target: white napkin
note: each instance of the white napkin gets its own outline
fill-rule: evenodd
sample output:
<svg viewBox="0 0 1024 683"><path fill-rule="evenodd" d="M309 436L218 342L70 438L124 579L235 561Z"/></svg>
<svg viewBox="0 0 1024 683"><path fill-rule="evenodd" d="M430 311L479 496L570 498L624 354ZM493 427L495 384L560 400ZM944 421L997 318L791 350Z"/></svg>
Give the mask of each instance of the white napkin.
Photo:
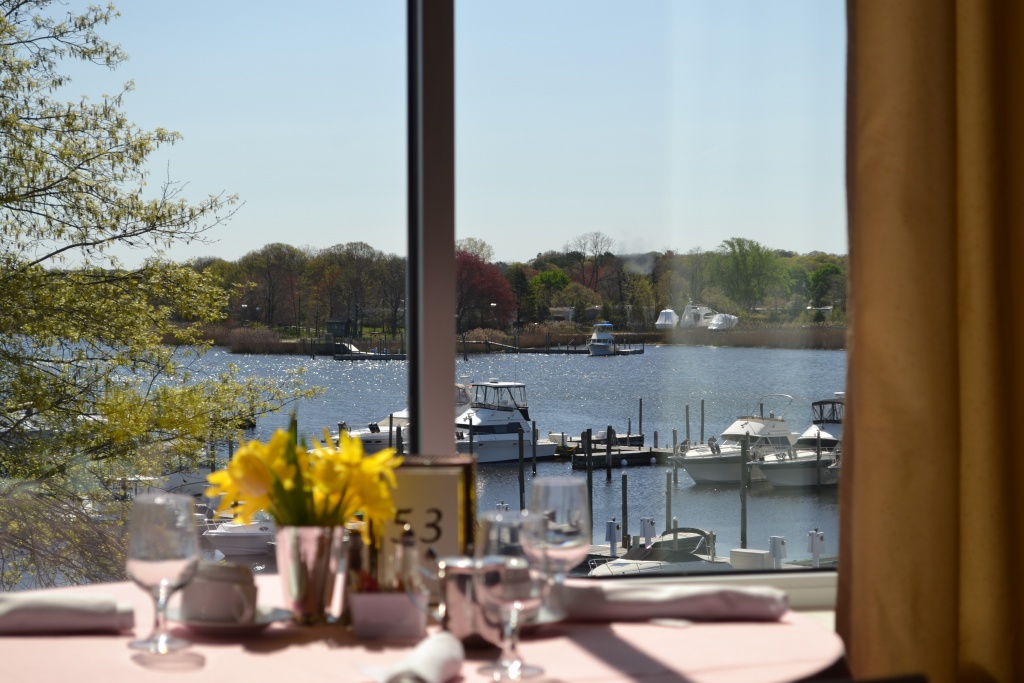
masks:
<svg viewBox="0 0 1024 683"><path fill-rule="evenodd" d="M440 631L422 640L406 658L388 667L360 667L362 671L379 683L444 683L458 676L465 656L463 646L460 640L449 632Z"/></svg>
<svg viewBox="0 0 1024 683"><path fill-rule="evenodd" d="M656 583L650 580L617 579L603 581L567 582L558 596L569 620L586 621L634 621L659 619L777 621L788 609L788 598L784 591L769 587L737 587L707 584L700 586Z"/></svg>
<svg viewBox="0 0 1024 683"><path fill-rule="evenodd" d="M134 628L134 614L132 606L126 603L118 603L110 596L66 594L59 592L30 591L21 593L0 593L0 634L65 633L100 632L119 632Z"/></svg>

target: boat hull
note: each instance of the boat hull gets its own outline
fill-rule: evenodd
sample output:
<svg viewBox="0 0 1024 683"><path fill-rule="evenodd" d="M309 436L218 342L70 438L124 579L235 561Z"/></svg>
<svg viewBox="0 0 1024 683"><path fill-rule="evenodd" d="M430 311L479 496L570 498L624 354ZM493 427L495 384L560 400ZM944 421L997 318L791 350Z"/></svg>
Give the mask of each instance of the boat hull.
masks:
<svg viewBox="0 0 1024 683"><path fill-rule="evenodd" d="M206 531L203 535L216 549L226 556L249 555L262 555L268 553L270 549L269 543L273 540L273 534L269 532L250 533Z"/></svg>
<svg viewBox="0 0 1024 683"><path fill-rule="evenodd" d="M741 454L724 453L715 455L683 456L678 456L674 459L689 475L697 484L739 484L741 480ZM763 481L767 479L757 464L750 467L749 476L749 481Z"/></svg>
<svg viewBox="0 0 1024 683"><path fill-rule="evenodd" d="M590 343L588 346L590 356L610 356L615 355L615 347L614 343Z"/></svg>
<svg viewBox="0 0 1024 683"><path fill-rule="evenodd" d="M759 467L766 478L775 487L808 487L820 485L829 486L834 486L838 484L840 468L834 466L834 459L828 456L823 457L819 465L815 454L808 457L799 457L794 459L760 463ZM817 475L820 470L820 481Z"/></svg>
<svg viewBox="0 0 1024 683"><path fill-rule="evenodd" d="M517 462L519 458L519 452L518 439L514 440L486 440L474 441L472 445L472 452L478 464L506 462ZM536 445L536 455L538 459L551 459L555 456L557 445L554 441L538 441ZM523 454L524 460L533 460L533 443L523 442ZM467 454L471 453L469 441L458 441L457 446L457 452L461 454Z"/></svg>

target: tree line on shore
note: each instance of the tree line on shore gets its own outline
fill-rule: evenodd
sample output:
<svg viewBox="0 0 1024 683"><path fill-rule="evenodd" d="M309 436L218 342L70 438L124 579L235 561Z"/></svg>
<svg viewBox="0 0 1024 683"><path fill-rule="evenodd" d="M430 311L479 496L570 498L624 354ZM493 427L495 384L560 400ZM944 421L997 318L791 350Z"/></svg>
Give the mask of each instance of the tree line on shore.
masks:
<svg viewBox="0 0 1024 683"><path fill-rule="evenodd" d="M830 306L829 322L845 323L847 256L815 252L800 254L766 246L752 239L736 237L723 241L713 252L696 248L682 254L672 251L625 254L612 253L613 240L598 231L577 236L558 251L546 251L527 262L495 262L493 248L478 237L459 239L455 256L457 332L478 328L518 329L550 319L553 312L581 321L586 310L631 331L652 330L659 311L668 307L680 312L691 301L740 316L741 320L772 323L823 322ZM211 257L192 260L188 266L210 277L231 294L226 313L230 323L307 331L318 337L330 329L342 331L342 336L360 337L366 327L397 335L404 325L406 257L380 251L361 240L318 250L274 242L232 261Z"/></svg>

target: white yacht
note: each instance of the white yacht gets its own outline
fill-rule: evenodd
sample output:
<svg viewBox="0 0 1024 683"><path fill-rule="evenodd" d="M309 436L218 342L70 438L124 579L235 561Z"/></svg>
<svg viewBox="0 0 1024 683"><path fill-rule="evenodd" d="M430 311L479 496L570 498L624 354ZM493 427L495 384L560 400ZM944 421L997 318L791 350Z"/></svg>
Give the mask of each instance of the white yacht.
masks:
<svg viewBox="0 0 1024 683"><path fill-rule="evenodd" d="M825 485L830 486L837 485L841 469L841 446L845 401L844 392L836 392L836 398L812 402L812 425L799 436L792 448L765 455L756 465L773 486L784 487ZM819 442L821 451L819 457Z"/></svg>
<svg viewBox="0 0 1024 683"><path fill-rule="evenodd" d="M275 527L273 520L268 514L260 512L255 514L253 520L250 524L240 524L233 521L229 521L217 524L215 528L204 531L202 535L208 541L225 556L244 555L261 555L270 552L270 542L274 539Z"/></svg>
<svg viewBox="0 0 1024 683"><path fill-rule="evenodd" d="M604 356L615 355L616 348L612 322L602 321L594 325L592 334L588 343L589 355L594 356Z"/></svg>
<svg viewBox="0 0 1024 683"><path fill-rule="evenodd" d="M690 448L685 453L668 458L682 466L696 483L741 483L741 438L749 436L749 462L753 464L749 469L749 481L764 481L766 477L759 467L759 462L775 457L777 450L789 450L795 444L797 435L790 431L783 414L793 400L791 396L783 394L772 394L762 398L760 402L762 408L766 399L771 399L775 402L787 401L779 412L771 411L765 417L762 413L738 417L723 433L721 442L712 436L706 445Z"/></svg>
<svg viewBox="0 0 1024 683"><path fill-rule="evenodd" d="M535 440L534 430L528 410L525 385L518 382L506 382L495 379L472 384L472 400L469 408L456 419L456 448L459 453L473 454L478 463L517 461L519 457L519 434L523 434L523 455L526 460L532 459L535 445L537 458L552 458L558 445L552 440Z"/></svg>
<svg viewBox="0 0 1024 683"><path fill-rule="evenodd" d="M339 428L346 430L350 437L359 438L362 442L365 454L371 454L387 448L398 448L399 430L404 444L408 444L410 427L411 428L408 409L404 409L390 414L382 419L371 423L365 429L350 429L346 423L339 423ZM465 383L455 383L455 418L460 415L471 405L469 385ZM338 436L334 435L335 442Z"/></svg>

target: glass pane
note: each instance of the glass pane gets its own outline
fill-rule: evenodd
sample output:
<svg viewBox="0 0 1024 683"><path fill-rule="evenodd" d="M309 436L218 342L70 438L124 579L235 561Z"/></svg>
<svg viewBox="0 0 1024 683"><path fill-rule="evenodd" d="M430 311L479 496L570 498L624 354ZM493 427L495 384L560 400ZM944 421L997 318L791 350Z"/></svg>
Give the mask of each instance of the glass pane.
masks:
<svg viewBox="0 0 1024 683"><path fill-rule="evenodd" d="M716 557L746 568L833 563L838 547L837 479L841 470L841 419L845 374L846 233L844 179L845 9L843 1L790 3L586 2L516 2L457 2L457 311L460 339L459 375L469 381L515 381L524 385L542 453L548 440L557 441L556 457L539 461L536 474L584 477L583 432L592 432L594 543L605 544L609 524L640 537L642 519L653 519L654 539L695 551L659 565L638 549L612 573L724 570L724 562L710 562L709 543L714 533ZM518 462L486 462L480 454L480 509L519 501ZM605 466L609 428L619 445ZM746 433L748 465L740 465Z"/></svg>

